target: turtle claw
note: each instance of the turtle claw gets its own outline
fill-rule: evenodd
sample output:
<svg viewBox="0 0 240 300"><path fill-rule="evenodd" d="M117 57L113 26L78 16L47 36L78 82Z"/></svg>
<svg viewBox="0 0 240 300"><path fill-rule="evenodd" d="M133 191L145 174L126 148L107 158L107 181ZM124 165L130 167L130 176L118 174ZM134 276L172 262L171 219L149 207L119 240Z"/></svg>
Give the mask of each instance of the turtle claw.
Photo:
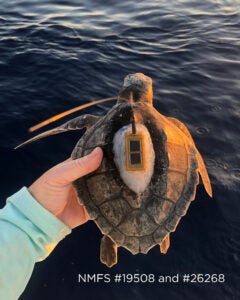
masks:
<svg viewBox="0 0 240 300"><path fill-rule="evenodd" d="M108 236L104 235L102 238L101 242L100 251L100 258L101 262L109 267L109 268L116 264L117 264L117 246Z"/></svg>
<svg viewBox="0 0 240 300"><path fill-rule="evenodd" d="M170 234L167 234L160 244L159 243L160 248L160 252L164 254L166 254L170 246Z"/></svg>

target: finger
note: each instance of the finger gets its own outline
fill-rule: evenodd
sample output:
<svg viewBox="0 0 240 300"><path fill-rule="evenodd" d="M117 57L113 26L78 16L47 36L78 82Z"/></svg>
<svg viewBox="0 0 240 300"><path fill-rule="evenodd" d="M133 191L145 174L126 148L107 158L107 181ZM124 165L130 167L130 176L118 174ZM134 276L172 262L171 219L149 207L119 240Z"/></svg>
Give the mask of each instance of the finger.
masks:
<svg viewBox="0 0 240 300"><path fill-rule="evenodd" d="M90 218L84 206L82 206L79 202L77 198L77 194L74 188L72 186L69 192L69 199L64 209L60 212L56 214L55 215L71 228L74 228L88 221Z"/></svg>
<svg viewBox="0 0 240 300"><path fill-rule="evenodd" d="M48 180L50 176L54 182L58 182L61 185L66 185L79 178L92 172L98 168L101 163L103 155L102 149L98 147L91 152L91 153L84 157L74 160L66 161L58 165L52 169L50 174L48 174Z"/></svg>

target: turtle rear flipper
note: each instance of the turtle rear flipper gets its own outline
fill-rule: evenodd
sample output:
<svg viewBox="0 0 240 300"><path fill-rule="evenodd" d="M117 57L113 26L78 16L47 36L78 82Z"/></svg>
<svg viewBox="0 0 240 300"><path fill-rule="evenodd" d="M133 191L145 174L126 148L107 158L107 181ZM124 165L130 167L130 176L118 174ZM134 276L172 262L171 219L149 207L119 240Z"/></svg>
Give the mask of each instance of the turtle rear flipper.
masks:
<svg viewBox="0 0 240 300"><path fill-rule="evenodd" d="M185 125L180 121L177 119L172 117L168 117L168 121L169 120L173 123L188 137L195 147L197 152L198 170L201 176L204 187L209 196L212 197L212 190L210 181L207 170L205 164L201 155L197 149L194 142L192 137L189 131Z"/></svg>
<svg viewBox="0 0 240 300"><path fill-rule="evenodd" d="M164 254L166 254L170 246L170 234L171 233L167 234L160 244L159 243L160 248L160 252Z"/></svg>
<svg viewBox="0 0 240 300"><path fill-rule="evenodd" d="M15 147L15 149L19 148L27 144L35 141L48 136L57 134L72 130L79 130L83 128L88 128L94 125L100 118L101 117L86 114L79 117L77 117L53 129L44 132L26 141Z"/></svg>
<svg viewBox="0 0 240 300"><path fill-rule="evenodd" d="M111 267L117 263L117 246L112 240L112 239L105 235L102 238L101 242L100 251L100 258L101 262L109 267Z"/></svg>

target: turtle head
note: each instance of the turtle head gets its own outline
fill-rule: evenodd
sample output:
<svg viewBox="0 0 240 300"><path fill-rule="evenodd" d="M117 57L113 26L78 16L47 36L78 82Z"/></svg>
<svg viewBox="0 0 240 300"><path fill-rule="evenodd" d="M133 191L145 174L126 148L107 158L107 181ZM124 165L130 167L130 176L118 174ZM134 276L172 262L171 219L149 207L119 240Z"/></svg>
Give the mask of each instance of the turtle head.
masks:
<svg viewBox="0 0 240 300"><path fill-rule="evenodd" d="M122 88L120 89L118 101L140 102L146 102L144 103L152 104L153 93L152 86L152 79L142 73L136 73L134 74L130 74L125 77L124 80Z"/></svg>

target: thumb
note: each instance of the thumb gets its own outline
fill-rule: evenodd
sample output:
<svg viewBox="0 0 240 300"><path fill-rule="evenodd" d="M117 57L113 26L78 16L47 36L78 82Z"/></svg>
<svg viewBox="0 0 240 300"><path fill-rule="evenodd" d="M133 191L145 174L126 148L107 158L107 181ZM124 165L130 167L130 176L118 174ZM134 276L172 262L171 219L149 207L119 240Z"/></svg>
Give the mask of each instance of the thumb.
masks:
<svg viewBox="0 0 240 300"><path fill-rule="evenodd" d="M83 157L79 158L75 160L68 160L62 163L61 163L50 170L49 169L48 179L52 178L51 183L54 183L59 186L64 186L69 184L75 180L94 171L95 170L100 166L102 160L103 154L102 149L98 147L97 147L89 154Z"/></svg>

